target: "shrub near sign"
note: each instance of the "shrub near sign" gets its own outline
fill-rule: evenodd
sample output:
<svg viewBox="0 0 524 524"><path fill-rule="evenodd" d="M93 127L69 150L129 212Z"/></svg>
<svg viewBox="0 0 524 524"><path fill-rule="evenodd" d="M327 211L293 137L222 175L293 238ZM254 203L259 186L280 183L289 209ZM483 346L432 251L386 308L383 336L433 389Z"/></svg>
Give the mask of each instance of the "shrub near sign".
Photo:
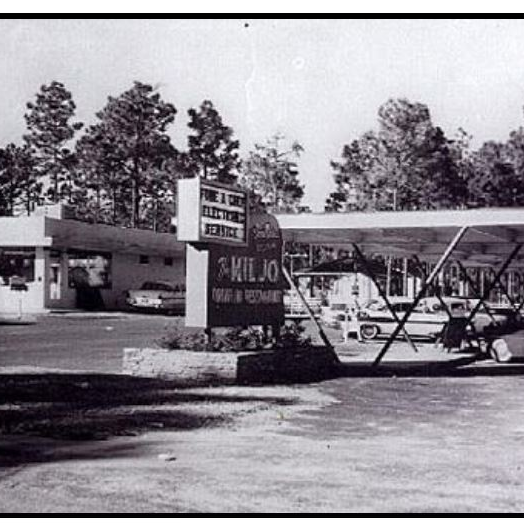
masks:
<svg viewBox="0 0 524 524"><path fill-rule="evenodd" d="M209 326L247 325L252 324L281 324L284 320L283 295L284 282L281 269L282 251L282 240L277 221L273 216L266 214L258 214L250 217L247 248L214 245L209 247L209 272L207 304Z"/></svg>

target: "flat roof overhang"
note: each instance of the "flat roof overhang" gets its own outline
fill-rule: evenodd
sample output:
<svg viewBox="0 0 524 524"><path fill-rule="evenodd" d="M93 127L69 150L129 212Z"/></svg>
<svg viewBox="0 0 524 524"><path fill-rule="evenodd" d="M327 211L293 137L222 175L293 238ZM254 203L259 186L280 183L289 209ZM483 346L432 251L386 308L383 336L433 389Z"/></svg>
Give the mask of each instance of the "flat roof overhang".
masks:
<svg viewBox="0 0 524 524"><path fill-rule="evenodd" d="M399 257L416 255L422 260L437 261L460 229L466 227L467 231L453 252L451 259L461 260L465 266L489 266L499 263L509 255L516 245L524 243L524 208L489 208L481 209L428 211L405 211L330 213L284 214L276 215L286 241L339 246L357 245L368 252L399 256ZM512 266L524 266L524 252L513 260Z"/></svg>
<svg viewBox="0 0 524 524"><path fill-rule="evenodd" d="M145 255L182 258L185 254L185 244L176 240L176 235L168 233L159 233L148 230L125 228L99 224L92 224L69 220L61 220L45 217L45 234L51 241L51 247L62 249L73 249L91 251L105 251L114 253L135 254L145 254Z"/></svg>
<svg viewBox="0 0 524 524"><path fill-rule="evenodd" d="M100 224L94 224L73 220L59 219L43 216L32 215L28 217L0 217L0 246L19 247L47 247L66 250L71 249L90 251L101 251L131 254L141 254L164 257L184 258L185 253L185 243L177 241L176 235L168 233L160 233L149 230L133 229Z"/></svg>

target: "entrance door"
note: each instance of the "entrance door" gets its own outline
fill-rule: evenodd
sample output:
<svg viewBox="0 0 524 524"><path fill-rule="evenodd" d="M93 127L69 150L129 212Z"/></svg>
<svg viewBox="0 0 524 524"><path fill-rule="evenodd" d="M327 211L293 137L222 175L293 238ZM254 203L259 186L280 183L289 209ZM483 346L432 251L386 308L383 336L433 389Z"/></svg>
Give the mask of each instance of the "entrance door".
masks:
<svg viewBox="0 0 524 524"><path fill-rule="evenodd" d="M50 300L61 300L61 278L60 263L52 263L50 266L50 273L49 286Z"/></svg>

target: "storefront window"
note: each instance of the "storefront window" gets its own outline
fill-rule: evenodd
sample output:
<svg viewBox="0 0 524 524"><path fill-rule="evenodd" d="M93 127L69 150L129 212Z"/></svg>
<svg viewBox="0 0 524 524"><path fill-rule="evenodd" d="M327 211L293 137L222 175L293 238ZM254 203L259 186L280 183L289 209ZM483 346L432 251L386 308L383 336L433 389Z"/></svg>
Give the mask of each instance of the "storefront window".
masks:
<svg viewBox="0 0 524 524"><path fill-rule="evenodd" d="M2 247L0 250L0 285L9 285L10 277L18 277L23 279L27 282L34 282L35 264L35 248L18 248Z"/></svg>
<svg viewBox="0 0 524 524"><path fill-rule="evenodd" d="M89 288L110 289L112 285L111 276L111 271L112 259L111 254L98 252L70 251L68 254L68 283L70 288Z"/></svg>

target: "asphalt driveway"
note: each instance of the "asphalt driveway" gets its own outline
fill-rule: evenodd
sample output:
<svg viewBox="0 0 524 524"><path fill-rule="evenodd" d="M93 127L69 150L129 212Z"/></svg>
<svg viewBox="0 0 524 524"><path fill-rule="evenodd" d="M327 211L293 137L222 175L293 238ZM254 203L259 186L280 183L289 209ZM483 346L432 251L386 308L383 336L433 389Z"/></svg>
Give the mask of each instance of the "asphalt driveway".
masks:
<svg viewBox="0 0 524 524"><path fill-rule="evenodd" d="M156 315L118 314L93 315L85 313L76 315L59 315L41 316L35 325L0 325L0 367L12 367L19 366L82 371L91 371L107 373L117 373L121 371L122 361L122 351L124 347L144 347L149 346L180 319Z"/></svg>

